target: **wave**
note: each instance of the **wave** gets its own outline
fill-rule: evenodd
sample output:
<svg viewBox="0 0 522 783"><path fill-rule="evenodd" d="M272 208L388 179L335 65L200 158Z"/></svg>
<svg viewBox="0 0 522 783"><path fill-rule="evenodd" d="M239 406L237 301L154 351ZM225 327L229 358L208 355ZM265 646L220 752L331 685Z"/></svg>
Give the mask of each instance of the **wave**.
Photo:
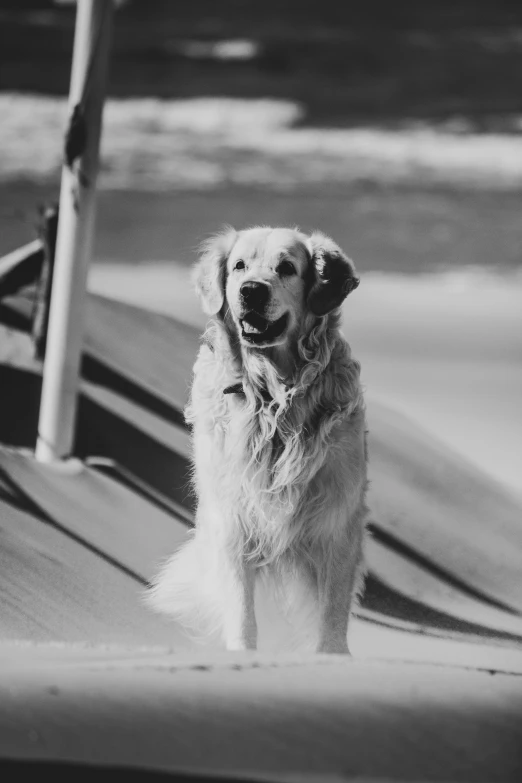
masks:
<svg viewBox="0 0 522 783"><path fill-rule="evenodd" d="M254 100L221 97L178 100L142 99L108 100L105 108L100 187L152 190L195 188L210 190L228 184L290 189L304 185L328 183L342 185L360 181L388 184L419 183L506 190L522 188L522 134L478 134L462 130L458 123L441 127L412 122L400 128L364 127L341 129L305 127L303 107L294 102L268 99ZM0 94L0 180L7 181L22 179L45 181L59 177L67 112L65 99L13 93Z"/></svg>

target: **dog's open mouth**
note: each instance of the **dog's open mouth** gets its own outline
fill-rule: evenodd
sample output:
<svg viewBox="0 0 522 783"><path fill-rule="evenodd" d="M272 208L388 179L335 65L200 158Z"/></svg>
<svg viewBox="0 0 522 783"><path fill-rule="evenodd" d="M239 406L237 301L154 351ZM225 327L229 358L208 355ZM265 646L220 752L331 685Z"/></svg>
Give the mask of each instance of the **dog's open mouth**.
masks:
<svg viewBox="0 0 522 783"><path fill-rule="evenodd" d="M240 322L243 340L255 345L271 343L283 334L288 325L289 315L286 313L275 321L271 322L253 311L244 315Z"/></svg>

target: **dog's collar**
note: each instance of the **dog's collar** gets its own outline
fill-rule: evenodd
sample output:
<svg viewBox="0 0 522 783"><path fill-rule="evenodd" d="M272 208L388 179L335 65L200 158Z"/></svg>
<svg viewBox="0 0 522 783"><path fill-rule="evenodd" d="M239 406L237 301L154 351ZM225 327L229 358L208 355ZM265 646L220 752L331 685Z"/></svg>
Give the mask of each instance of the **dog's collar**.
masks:
<svg viewBox="0 0 522 783"><path fill-rule="evenodd" d="M223 394L238 394L242 396L246 396L244 390L242 382L237 384L231 385L227 387L223 390Z"/></svg>
<svg viewBox="0 0 522 783"><path fill-rule="evenodd" d="M232 394L237 394L245 399L246 396L243 385L242 383L237 383L226 387L223 391L223 395ZM273 397L266 391L262 391L262 395L264 402L269 403L273 403Z"/></svg>
<svg viewBox="0 0 522 783"><path fill-rule="evenodd" d="M241 397L245 398L246 396L242 382L240 382L228 386L223 389L223 395L236 394ZM264 402L269 403L273 402L273 398L267 391L263 391L262 395ZM214 347L212 343L208 338L209 337L203 336L203 342L214 354Z"/></svg>

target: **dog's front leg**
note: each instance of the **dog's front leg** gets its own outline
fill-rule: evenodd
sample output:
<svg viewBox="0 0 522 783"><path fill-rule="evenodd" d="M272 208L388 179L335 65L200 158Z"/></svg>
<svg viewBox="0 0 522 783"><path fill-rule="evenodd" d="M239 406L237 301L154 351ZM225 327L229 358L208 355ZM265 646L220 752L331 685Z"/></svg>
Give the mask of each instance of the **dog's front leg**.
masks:
<svg viewBox="0 0 522 783"><path fill-rule="evenodd" d="M224 609L224 637L227 650L255 650L257 646L257 628L254 599L255 589L255 568L248 563L231 560L229 564L229 583L227 593L227 603Z"/></svg>
<svg viewBox="0 0 522 783"><path fill-rule="evenodd" d="M342 539L331 543L329 550L329 556L318 576L320 620L317 652L324 653L338 653L349 654L347 639L348 625L353 595L356 583L361 557L362 534L359 530L346 531Z"/></svg>

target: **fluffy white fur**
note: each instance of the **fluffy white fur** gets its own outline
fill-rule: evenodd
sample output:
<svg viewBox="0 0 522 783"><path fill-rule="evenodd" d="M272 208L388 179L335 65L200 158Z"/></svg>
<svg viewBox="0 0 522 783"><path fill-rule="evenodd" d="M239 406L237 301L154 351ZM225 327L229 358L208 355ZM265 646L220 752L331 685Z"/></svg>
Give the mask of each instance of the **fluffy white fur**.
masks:
<svg viewBox="0 0 522 783"><path fill-rule="evenodd" d="M366 517L366 471L365 412L359 377L360 369L339 329L340 306L347 293L358 284L353 264L330 238L318 233L309 237L294 229L255 228L240 232L228 229L205 243L196 271L196 286L207 314L212 316L194 368L194 379L186 419L193 427L194 485L198 503L195 528L190 539L164 566L148 594L151 604L202 635L219 634L228 649L256 649L258 636L255 605L256 583L269 585L289 617L304 595L318 652L347 652L347 630L352 601L362 583L362 551ZM268 324L287 323L283 333L261 345L252 345L244 328L248 314L242 293L251 281L266 285L270 295L262 313ZM225 388L242 383L243 393L224 393Z"/></svg>

